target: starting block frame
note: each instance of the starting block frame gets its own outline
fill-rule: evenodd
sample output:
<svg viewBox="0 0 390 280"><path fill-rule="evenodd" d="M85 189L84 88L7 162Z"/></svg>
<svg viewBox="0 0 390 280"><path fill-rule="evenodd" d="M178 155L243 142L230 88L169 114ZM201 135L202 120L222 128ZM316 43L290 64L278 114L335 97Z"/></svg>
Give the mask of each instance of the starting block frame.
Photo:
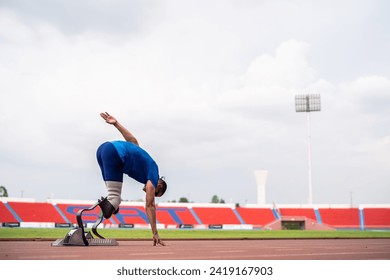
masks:
<svg viewBox="0 0 390 280"><path fill-rule="evenodd" d="M98 206L100 207L101 202L107 199L102 197L95 204L88 208L83 209L79 210L76 217L78 225L78 227L73 229L62 239L58 239L51 244L53 246L115 246L119 245L117 241L113 239L106 239L101 235L97 232L97 228L104 219L103 214L101 208L97 221L93 224L92 229L93 234L99 238L94 238L91 233L84 230L84 224L82 219L82 215L84 211L92 211Z"/></svg>

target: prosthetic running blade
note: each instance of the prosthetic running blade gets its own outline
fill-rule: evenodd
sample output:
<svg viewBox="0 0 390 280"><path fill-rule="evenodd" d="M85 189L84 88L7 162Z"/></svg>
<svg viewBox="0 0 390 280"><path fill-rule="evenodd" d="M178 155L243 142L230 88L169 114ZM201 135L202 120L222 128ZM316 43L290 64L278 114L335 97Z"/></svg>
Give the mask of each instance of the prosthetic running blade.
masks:
<svg viewBox="0 0 390 280"><path fill-rule="evenodd" d="M66 235L64 239L58 239L51 244L53 246L115 246L119 245L117 241L113 239L106 239L97 232L98 225L103 221L103 214L101 209L97 220L92 227L92 233L99 238L94 238L91 233L84 230L84 224L82 219L82 215L84 211L92 211L98 206L101 208L101 203L108 199L101 197L98 202L91 206L91 207L79 210L77 214L77 219L78 227L73 229Z"/></svg>

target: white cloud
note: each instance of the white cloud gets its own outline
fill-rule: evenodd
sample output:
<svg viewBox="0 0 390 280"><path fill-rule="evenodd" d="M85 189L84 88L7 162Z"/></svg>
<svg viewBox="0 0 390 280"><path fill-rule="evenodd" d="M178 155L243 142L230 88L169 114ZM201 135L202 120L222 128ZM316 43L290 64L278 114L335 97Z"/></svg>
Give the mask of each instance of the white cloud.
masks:
<svg viewBox="0 0 390 280"><path fill-rule="evenodd" d="M267 54L261 55L252 61L242 79L243 84L247 86L253 85L268 86L273 86L289 88L297 88L304 87L308 84L312 83L315 79L315 70L309 66L306 59L309 49L309 45L304 42L300 42L296 40L290 40L282 43L276 50L274 56Z"/></svg>
<svg viewBox="0 0 390 280"><path fill-rule="evenodd" d="M285 31L286 22L277 20L275 30L267 25L277 11L284 19L290 14L283 10L274 10L283 6L283 2L262 4L251 2L244 5L231 2L223 5L213 4L207 9L195 3L190 7L180 1L164 3L144 12L145 20L137 19L137 30L122 28L120 32L107 32L119 24L119 19L109 27L89 26L87 21L75 22L72 28L65 30L63 24L69 22L63 17L57 20L42 14L35 20L23 18L27 11L0 9L0 76L0 123L4 137L0 137L0 177L11 190L22 184L31 189L30 197L39 194L43 199L52 192L63 198L93 198L104 189L92 187L102 185L94 152L101 142L120 137L119 133L99 119L99 112L105 110L116 116L138 137L140 142L158 161L163 174L169 178L170 192L166 199L175 199L190 194L193 201L207 202L215 193L226 200L255 202L255 183L252 170L259 168L269 169L268 200L284 203L304 203L306 195L306 117L294 111L294 95L298 93L321 93L323 110L312 114L313 162L316 178L314 195L317 202L346 202L337 193L349 193L351 186L357 188L375 177L378 193L382 192L388 178L384 166L388 166L388 108L389 76L371 73L347 79L329 80L320 74L330 70L314 64L313 52L331 60L335 57L312 38L316 25L326 34L333 34L326 26L325 15L309 29L300 32L306 21L297 21L297 15L304 15L308 6L298 6L299 1L287 5L297 13ZM362 195L361 203L385 202L384 195ZM130 187L124 191L130 199L142 194ZM367 169L371 170L363 181L358 172Z"/></svg>
<svg viewBox="0 0 390 280"><path fill-rule="evenodd" d="M372 76L360 77L354 81L350 82L343 83L340 87L343 92L349 97L350 101L355 102L359 109L364 112L372 114L379 113L381 118L386 118L387 114L385 114L388 110L390 102L390 79L386 77L374 75Z"/></svg>

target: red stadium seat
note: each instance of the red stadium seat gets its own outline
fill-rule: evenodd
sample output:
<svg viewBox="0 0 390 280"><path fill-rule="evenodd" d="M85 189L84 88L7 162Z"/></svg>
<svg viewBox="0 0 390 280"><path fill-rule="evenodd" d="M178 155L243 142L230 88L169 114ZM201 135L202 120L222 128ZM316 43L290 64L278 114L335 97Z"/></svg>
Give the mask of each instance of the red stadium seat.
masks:
<svg viewBox="0 0 390 280"><path fill-rule="evenodd" d="M318 208L323 223L330 225L336 228L360 228L359 208Z"/></svg>
<svg viewBox="0 0 390 280"><path fill-rule="evenodd" d="M390 208L365 208L363 209L364 217L365 227L370 228L390 228Z"/></svg>
<svg viewBox="0 0 390 280"><path fill-rule="evenodd" d="M41 202L8 202L9 206L13 209L20 218L22 222L45 222L62 223L66 222L51 203Z"/></svg>
<svg viewBox="0 0 390 280"><path fill-rule="evenodd" d="M11 212L10 212L2 201L0 201L0 223L11 223L18 222L18 221Z"/></svg>
<svg viewBox="0 0 390 280"><path fill-rule="evenodd" d="M238 207L236 209L239 214L242 218L246 224L250 224L258 226L263 226L275 221L275 217L271 209L269 208L250 208Z"/></svg>
<svg viewBox="0 0 390 280"><path fill-rule="evenodd" d="M279 208L279 210L282 216L300 216L309 218L316 221L317 219L313 208Z"/></svg>
<svg viewBox="0 0 390 280"><path fill-rule="evenodd" d="M203 224L241 224L241 223L233 211L232 208L222 208L202 207L194 207L193 210L196 214L202 223Z"/></svg>

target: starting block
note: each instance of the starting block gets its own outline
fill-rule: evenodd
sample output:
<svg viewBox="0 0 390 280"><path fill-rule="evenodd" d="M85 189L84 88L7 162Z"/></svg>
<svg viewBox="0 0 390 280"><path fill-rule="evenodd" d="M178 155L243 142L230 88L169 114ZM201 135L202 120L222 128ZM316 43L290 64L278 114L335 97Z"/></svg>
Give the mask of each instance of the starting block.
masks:
<svg viewBox="0 0 390 280"><path fill-rule="evenodd" d="M101 210L97 221L93 224L92 230L93 234L99 238L94 238L91 233L84 230L84 224L82 220L82 215L84 211L90 211L94 210L98 205L99 207L101 202L107 199L102 197L94 205L89 208L82 209L78 211L77 215L77 219L78 227L73 229L62 239L58 239L51 244L51 246L115 246L119 245L117 241L113 239L106 239L97 232L97 228L103 220L103 214Z"/></svg>

